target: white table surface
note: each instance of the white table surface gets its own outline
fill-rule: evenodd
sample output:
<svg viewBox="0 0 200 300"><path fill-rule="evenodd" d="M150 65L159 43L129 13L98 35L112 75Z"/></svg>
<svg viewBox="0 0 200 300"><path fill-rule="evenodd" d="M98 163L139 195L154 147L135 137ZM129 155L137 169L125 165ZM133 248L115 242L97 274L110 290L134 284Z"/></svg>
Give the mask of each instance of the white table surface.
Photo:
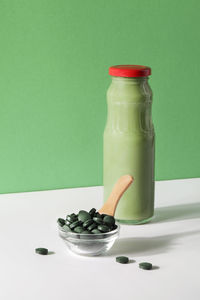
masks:
<svg viewBox="0 0 200 300"><path fill-rule="evenodd" d="M80 188L38 192L0 195L0 300L35 300L80 299L85 300L96 299L125 299L129 300L139 299L196 300L200 299L200 179L195 179L164 181L156 182L156 211L154 220L150 224L134 226L121 226L120 238L106 256L96 257L83 257L70 254L62 240L58 237L56 221L58 217L63 217L68 213L82 209L88 210L92 207L100 207L102 203L103 187ZM114 258L119 255L125 255L136 261L126 265L116 263ZM56 253L46 256L37 255L33 250L38 247L45 247ZM148 271L139 269L138 262L149 261L155 266L154 270Z"/></svg>

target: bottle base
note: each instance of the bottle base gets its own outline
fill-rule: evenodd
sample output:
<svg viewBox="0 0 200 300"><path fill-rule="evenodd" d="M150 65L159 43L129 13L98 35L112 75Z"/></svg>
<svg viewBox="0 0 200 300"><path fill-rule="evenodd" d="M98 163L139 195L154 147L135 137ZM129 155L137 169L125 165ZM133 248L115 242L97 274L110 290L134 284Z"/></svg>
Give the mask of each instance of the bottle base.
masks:
<svg viewBox="0 0 200 300"><path fill-rule="evenodd" d="M146 219L140 220L126 220L116 219L117 221L118 222L122 224L133 225L139 225L144 224L150 222L153 218L153 216L150 217Z"/></svg>

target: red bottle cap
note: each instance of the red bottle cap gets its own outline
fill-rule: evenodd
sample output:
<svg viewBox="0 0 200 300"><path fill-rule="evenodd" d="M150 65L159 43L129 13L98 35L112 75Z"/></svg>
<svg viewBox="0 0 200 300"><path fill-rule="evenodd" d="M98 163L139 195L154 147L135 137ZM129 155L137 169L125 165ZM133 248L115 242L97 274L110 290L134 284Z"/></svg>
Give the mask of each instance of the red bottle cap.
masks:
<svg viewBox="0 0 200 300"><path fill-rule="evenodd" d="M109 75L113 76L122 77L145 77L151 75L151 68L146 66L138 65L117 65L115 66L111 66L109 69Z"/></svg>

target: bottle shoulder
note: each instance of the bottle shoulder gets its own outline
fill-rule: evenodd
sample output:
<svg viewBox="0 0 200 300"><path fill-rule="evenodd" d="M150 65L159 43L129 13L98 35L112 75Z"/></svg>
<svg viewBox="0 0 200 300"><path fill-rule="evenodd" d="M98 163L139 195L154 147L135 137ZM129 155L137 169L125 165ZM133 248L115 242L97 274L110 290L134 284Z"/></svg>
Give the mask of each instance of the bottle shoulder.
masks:
<svg viewBox="0 0 200 300"><path fill-rule="evenodd" d="M117 84L112 82L107 91L107 98L108 102L129 103L135 103L152 102L152 91L148 83L149 82L145 82L140 84Z"/></svg>

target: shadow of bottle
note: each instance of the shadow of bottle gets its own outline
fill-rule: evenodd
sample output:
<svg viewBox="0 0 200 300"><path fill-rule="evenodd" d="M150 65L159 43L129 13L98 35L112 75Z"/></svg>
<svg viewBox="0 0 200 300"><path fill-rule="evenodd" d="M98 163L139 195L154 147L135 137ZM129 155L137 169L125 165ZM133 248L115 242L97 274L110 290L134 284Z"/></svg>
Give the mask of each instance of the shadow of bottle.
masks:
<svg viewBox="0 0 200 300"><path fill-rule="evenodd" d="M167 207L163 207L155 209L155 214L154 219L150 222L153 223L158 223L174 221L179 220L184 220L189 219L200 218L200 202L194 202L196 203L191 203L180 205L175 205Z"/></svg>
<svg viewBox="0 0 200 300"><path fill-rule="evenodd" d="M192 235L200 235L200 230L195 230L181 233L175 233L167 235L150 237L146 237L136 238L132 237L126 238L121 238L117 240L113 247L109 252L108 255L113 256L124 254L130 254L143 256L144 255L153 255L166 252L171 248L175 247L179 238L183 238ZM200 218L200 202L195 202L181 205L177 205L166 207L157 208L155 211L155 216L151 223L161 223L181 220L196 219Z"/></svg>
<svg viewBox="0 0 200 300"><path fill-rule="evenodd" d="M187 236L194 235L200 235L200 231L198 230L194 230L196 231L191 231L160 236L150 237L146 237L136 238L132 237L126 238L121 238L116 241L114 245L111 249L108 254L110 256L124 255L127 254L137 256L153 255L167 252L178 244L177 240L180 238L183 238Z"/></svg>

